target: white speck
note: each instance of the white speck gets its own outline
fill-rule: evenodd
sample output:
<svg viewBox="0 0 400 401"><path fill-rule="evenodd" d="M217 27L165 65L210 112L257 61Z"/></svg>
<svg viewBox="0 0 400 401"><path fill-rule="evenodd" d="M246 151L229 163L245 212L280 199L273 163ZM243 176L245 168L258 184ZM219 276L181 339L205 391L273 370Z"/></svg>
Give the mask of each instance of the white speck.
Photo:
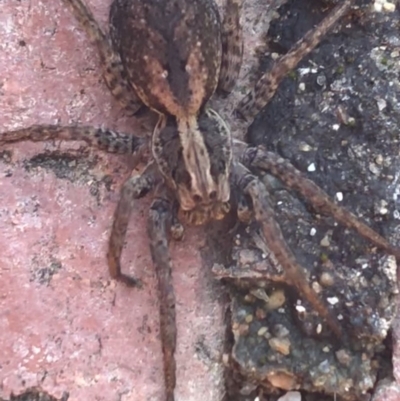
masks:
<svg viewBox="0 0 400 401"><path fill-rule="evenodd" d="M305 83L300 83L299 86L299 90L301 91L305 91Z"/></svg>
<svg viewBox="0 0 400 401"><path fill-rule="evenodd" d="M291 391L289 392L288 392L284 395L280 397L277 401L301 401L301 396L300 392L296 391Z"/></svg>
<svg viewBox="0 0 400 401"><path fill-rule="evenodd" d="M307 171L312 172L316 171L316 167L314 163L312 163L307 167Z"/></svg>
<svg viewBox="0 0 400 401"><path fill-rule="evenodd" d="M343 320L343 315L339 314L337 317L337 319L340 320L338 321Z"/></svg>
<svg viewBox="0 0 400 401"><path fill-rule="evenodd" d="M379 213L382 215L386 215L388 213L388 209L386 207L382 207L379 209Z"/></svg>
<svg viewBox="0 0 400 401"><path fill-rule="evenodd" d="M317 324L316 333L319 334L322 332L322 326L319 322L318 326Z"/></svg>
<svg viewBox="0 0 400 401"><path fill-rule="evenodd" d="M199 41L196 43L196 46L200 47L202 43L203 42Z"/></svg>
<svg viewBox="0 0 400 401"><path fill-rule="evenodd" d="M302 76L306 75L310 73L315 73L313 74L317 73L317 69L315 68L299 68L298 70L301 76Z"/></svg>
<svg viewBox="0 0 400 401"><path fill-rule="evenodd" d="M374 4L374 8L375 12L382 12L382 3L376 1Z"/></svg>
<svg viewBox="0 0 400 401"><path fill-rule="evenodd" d="M302 313L306 312L306 308L305 307L301 305L297 305L296 308L297 311L301 313Z"/></svg>
<svg viewBox="0 0 400 401"><path fill-rule="evenodd" d="M368 268L368 264L367 263L363 263L365 264L362 264L362 269L364 269Z"/></svg>
<svg viewBox="0 0 400 401"><path fill-rule="evenodd" d="M379 99L377 100L377 104L379 111L380 111L384 110L387 106L387 102L383 99Z"/></svg>
<svg viewBox="0 0 400 401"><path fill-rule="evenodd" d="M266 257L266 254L262 253L261 257L262 255L262 259L266 259L267 255Z"/></svg>
<svg viewBox="0 0 400 401"><path fill-rule="evenodd" d="M304 143L300 145L299 148L301 151L308 152L312 150L312 147L309 145L305 143Z"/></svg>
<svg viewBox="0 0 400 401"><path fill-rule="evenodd" d="M331 349L327 346L325 346L322 350L323 352L328 353L330 350Z"/></svg>
<svg viewBox="0 0 400 401"><path fill-rule="evenodd" d="M315 236L315 235L317 231L315 228L311 228L310 232L310 236Z"/></svg>
<svg viewBox="0 0 400 401"><path fill-rule="evenodd" d="M331 305L334 305L338 303L339 301L340 300L336 297L328 297L327 300Z"/></svg>
<svg viewBox="0 0 400 401"><path fill-rule="evenodd" d="M394 219L400 219L400 212L396 210L393 212L393 215Z"/></svg>
<svg viewBox="0 0 400 401"><path fill-rule="evenodd" d="M333 124L332 128L334 131L338 131L340 127L340 125L338 124Z"/></svg>
<svg viewBox="0 0 400 401"><path fill-rule="evenodd" d="M339 201L339 202L343 201L343 194L342 192L338 192L335 194L337 201Z"/></svg>
<svg viewBox="0 0 400 401"><path fill-rule="evenodd" d="M162 78L166 79L168 76L168 71L166 70L164 70L161 75L162 77Z"/></svg>
<svg viewBox="0 0 400 401"><path fill-rule="evenodd" d="M40 353L41 349L37 347L33 346L32 347L32 351L35 355L36 354Z"/></svg>

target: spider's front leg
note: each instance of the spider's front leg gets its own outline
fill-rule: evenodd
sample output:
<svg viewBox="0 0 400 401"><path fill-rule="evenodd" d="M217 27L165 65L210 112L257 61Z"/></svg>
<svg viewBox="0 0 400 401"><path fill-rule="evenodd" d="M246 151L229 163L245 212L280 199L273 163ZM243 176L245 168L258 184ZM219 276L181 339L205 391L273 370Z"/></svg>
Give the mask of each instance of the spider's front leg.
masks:
<svg viewBox="0 0 400 401"><path fill-rule="evenodd" d="M290 71L294 69L300 61L316 47L327 33L336 23L350 8L355 0L344 0L333 9L314 29L310 31L290 49L288 53L276 60L271 69L262 76L256 84L253 90L242 99L237 108L238 112L245 120L249 121L255 117L274 95L280 83Z"/></svg>
<svg viewBox="0 0 400 401"><path fill-rule="evenodd" d="M334 203L327 194L286 160L271 152L266 151L261 147L256 148L248 148L244 153L242 159L245 165L252 169L261 169L273 175L283 182L287 187L294 190L299 193L318 211L325 214L329 214L345 227L355 230L358 234L386 252L395 256L397 260L400 260L400 249L393 246L383 237L360 220L352 213Z"/></svg>
<svg viewBox="0 0 400 401"><path fill-rule="evenodd" d="M326 321L335 334L339 337L343 337L340 323L331 313L328 308L321 300L316 293L310 286L304 269L297 262L295 257L283 237L281 230L274 217L274 212L269 200L269 195L264 185L241 164L237 162L233 164L233 171L235 183L241 192L250 197L256 220L260 223L263 235L267 243L269 248L282 268L289 283L297 288L299 292Z"/></svg>
<svg viewBox="0 0 400 401"><path fill-rule="evenodd" d="M174 391L176 384L176 363L174 355L175 354L177 338L175 302L175 297L171 275L172 265L169 250L168 238L175 220L175 216L173 216L172 202L168 197L164 185L162 185L157 192L156 197L151 206L148 221L148 233L150 240L150 246L152 258L155 269L158 282L159 299L160 307L160 332L163 354L164 376L166 391L166 401L174 401Z"/></svg>
<svg viewBox="0 0 400 401"><path fill-rule="evenodd" d="M104 128L97 128L89 126L69 126L47 125L36 125L17 130L0 133L0 145L24 141L40 142L57 140L70 141L84 141L90 146L94 147L109 153L124 154L131 154L140 159L147 149L148 145L147 139L128 134L117 132Z"/></svg>
<svg viewBox="0 0 400 401"><path fill-rule="evenodd" d="M121 196L114 214L112 230L110 236L107 256L109 271L112 278L119 280L130 286L136 286L140 283L136 279L121 272L121 267L120 260L129 221L134 204L134 200L142 198L149 193L160 180L157 164L153 161L147 165L142 174L138 176L134 172L124 183L121 192Z"/></svg>
<svg viewBox="0 0 400 401"><path fill-rule="evenodd" d="M87 35L97 48L103 70L103 77L110 91L120 104L124 108L131 114L135 114L142 105L134 90L128 81L126 73L120 57L118 53L113 48L108 37L103 32L99 26L90 10L85 5L81 0L63 0L69 7L77 20L85 30ZM112 35L114 25L110 22L110 29ZM115 1L111 9L112 12Z"/></svg>

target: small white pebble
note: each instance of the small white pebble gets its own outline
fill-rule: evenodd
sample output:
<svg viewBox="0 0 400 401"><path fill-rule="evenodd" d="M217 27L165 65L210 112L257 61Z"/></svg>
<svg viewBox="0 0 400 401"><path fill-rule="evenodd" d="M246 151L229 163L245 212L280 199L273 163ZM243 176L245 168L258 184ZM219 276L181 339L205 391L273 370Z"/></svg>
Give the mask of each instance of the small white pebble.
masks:
<svg viewBox="0 0 400 401"><path fill-rule="evenodd" d="M300 91L304 91L305 89L305 83L300 83L299 85L299 89Z"/></svg>
<svg viewBox="0 0 400 401"><path fill-rule="evenodd" d="M308 152L312 150L312 147L308 144L304 143L300 145L299 148L301 151Z"/></svg>
<svg viewBox="0 0 400 401"><path fill-rule="evenodd" d="M322 289L321 285L318 282L314 281L311 285L313 289L317 294L321 293Z"/></svg>
<svg viewBox="0 0 400 401"><path fill-rule="evenodd" d="M317 324L316 333L319 334L322 332L322 326L319 322L318 326Z"/></svg>
<svg viewBox="0 0 400 401"><path fill-rule="evenodd" d="M328 297L327 300L331 305L334 305L338 303L339 301L340 300L336 297Z"/></svg>
<svg viewBox="0 0 400 401"><path fill-rule="evenodd" d="M311 172L315 172L316 171L316 167L314 163L312 163L307 167L307 171Z"/></svg>
<svg viewBox="0 0 400 401"><path fill-rule="evenodd" d="M279 54L275 52L271 53L271 57L274 61L275 60L279 58Z"/></svg>
<svg viewBox="0 0 400 401"><path fill-rule="evenodd" d="M334 131L338 131L340 127L340 125L338 124L333 124L332 128Z"/></svg>
<svg viewBox="0 0 400 401"><path fill-rule="evenodd" d="M342 192L338 192L335 194L337 201L339 201L339 202L343 201L343 194Z"/></svg>
<svg viewBox="0 0 400 401"><path fill-rule="evenodd" d="M378 99L377 102L378 107L379 111L381 111L385 109L387 105L387 102L383 99Z"/></svg>
<svg viewBox="0 0 400 401"><path fill-rule="evenodd" d="M379 212L381 215L385 215L387 214L389 210L385 207L381 207L379 210Z"/></svg>
<svg viewBox="0 0 400 401"><path fill-rule="evenodd" d="M382 3L376 1L374 4L374 8L375 12L382 12L383 7L382 4Z"/></svg>
<svg viewBox="0 0 400 401"><path fill-rule="evenodd" d="M349 117L347 124L350 125L354 125L355 123L356 122L354 117Z"/></svg>
<svg viewBox="0 0 400 401"><path fill-rule="evenodd" d="M393 3L387 2L386 1L383 5L384 10L388 12L394 12L396 8L396 5Z"/></svg>
<svg viewBox="0 0 400 401"><path fill-rule="evenodd" d="M301 401L301 396L300 392L296 391L291 391L289 392L288 392L284 395L280 397L277 401Z"/></svg>
<svg viewBox="0 0 400 401"><path fill-rule="evenodd" d="M301 313L302 313L306 312L306 308L305 307L301 305L297 305L296 308L297 311Z"/></svg>
<svg viewBox="0 0 400 401"><path fill-rule="evenodd" d="M315 236L315 235L317 231L314 227L312 228L311 228L310 232L310 236Z"/></svg>
<svg viewBox="0 0 400 401"><path fill-rule="evenodd" d="M337 319L340 320L338 321L343 320L343 315L339 314L337 317Z"/></svg>
<svg viewBox="0 0 400 401"><path fill-rule="evenodd" d="M330 350L331 349L327 346L325 346L322 350L323 352L328 353Z"/></svg>
<svg viewBox="0 0 400 401"><path fill-rule="evenodd" d="M323 247L328 247L330 246L330 242L327 234L320 242L320 245Z"/></svg>

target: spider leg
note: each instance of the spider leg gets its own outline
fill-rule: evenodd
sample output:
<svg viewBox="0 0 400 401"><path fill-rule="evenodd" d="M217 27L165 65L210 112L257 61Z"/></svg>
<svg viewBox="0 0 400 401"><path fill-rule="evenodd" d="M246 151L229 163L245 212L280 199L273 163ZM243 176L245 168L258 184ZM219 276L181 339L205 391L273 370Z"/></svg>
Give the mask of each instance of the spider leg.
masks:
<svg viewBox="0 0 400 401"><path fill-rule="evenodd" d="M129 83L122 62L118 53L114 51L108 38L103 32L99 26L90 10L84 4L81 0L63 0L71 9L75 17L85 30L90 39L97 47L100 59L103 69L103 76L107 86L113 95L121 105L124 108L131 114L135 114L142 105L134 90Z"/></svg>
<svg viewBox="0 0 400 401"><path fill-rule="evenodd" d="M314 290L310 287L305 270L297 262L295 257L283 237L281 230L274 217L274 212L271 206L268 193L262 183L254 176L240 163L234 163L233 168L234 178L239 188L243 193L251 198L256 220L260 223L262 232L269 248L282 268L289 283L296 287L300 293L326 321L337 337L342 337L342 331L339 321L331 313L328 308L321 300Z"/></svg>
<svg viewBox="0 0 400 401"><path fill-rule="evenodd" d="M176 363L174 355L176 350L177 336L176 322L175 297L171 275L172 267L168 244L168 238L174 218L171 202L162 189L157 195L151 206L148 223L148 233L150 240L150 246L153 263L155 267L158 284L160 312L160 332L163 355L164 375L166 391L166 401L174 401L174 391L176 384Z"/></svg>
<svg viewBox="0 0 400 401"><path fill-rule="evenodd" d="M310 31L290 49L288 53L276 60L271 69L263 75L256 84L253 90L244 97L240 102L237 109L240 115L246 120L251 120L270 100L274 95L280 83L287 74L296 67L299 62L315 48L326 34L344 14L348 11L354 0L345 0L340 3L322 20L320 24Z"/></svg>
<svg viewBox="0 0 400 401"><path fill-rule="evenodd" d="M273 153L260 148L249 148L244 155L244 164L250 168L259 168L268 172L280 179L285 185L301 194L304 198L310 202L315 209L323 213L328 214L335 218L338 222L348 228L354 229L360 236L368 240L376 246L395 256L397 260L400 260L400 249L393 246L384 238L360 220L353 214L342 207L335 204L323 190L305 176L286 160Z"/></svg>
<svg viewBox="0 0 400 401"><path fill-rule="evenodd" d="M139 285L137 280L121 272L120 260L125 238L130 216L133 208L134 200L144 197L157 183L159 179L158 170L154 160L147 165L142 174L138 176L132 174L124 183L121 192L121 196L114 214L113 224L109 240L109 244L107 256L109 271L112 278L119 280L131 286Z"/></svg>
<svg viewBox="0 0 400 401"><path fill-rule="evenodd" d="M40 142L54 140L77 141L85 141L88 145L110 153L142 155L147 148L148 144L146 139L133 136L129 134L121 133L102 128L96 128L89 126L68 126L46 125L35 125L30 127L8 132L0 133L0 145L22 141Z"/></svg>
<svg viewBox="0 0 400 401"><path fill-rule="evenodd" d="M234 87L240 71L243 53L243 33L242 26L240 22L240 16L243 4L243 0L227 0L225 8L225 13L223 22L221 35L222 45L222 58L218 86L218 91L224 94L229 94Z"/></svg>

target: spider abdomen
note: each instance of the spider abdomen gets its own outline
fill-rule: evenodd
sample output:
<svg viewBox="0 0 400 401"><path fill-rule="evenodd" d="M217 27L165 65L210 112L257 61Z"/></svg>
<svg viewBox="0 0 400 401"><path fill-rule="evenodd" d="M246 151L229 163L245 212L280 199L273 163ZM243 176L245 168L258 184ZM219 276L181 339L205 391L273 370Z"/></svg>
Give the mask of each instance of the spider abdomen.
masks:
<svg viewBox="0 0 400 401"><path fill-rule="evenodd" d="M213 94L217 86L221 60L221 45L220 22L218 10L213 1L205 0L114 0L110 13L110 32L114 47L120 55L129 80L140 98L147 106L161 113L174 115L179 118L197 114L199 110Z"/></svg>

